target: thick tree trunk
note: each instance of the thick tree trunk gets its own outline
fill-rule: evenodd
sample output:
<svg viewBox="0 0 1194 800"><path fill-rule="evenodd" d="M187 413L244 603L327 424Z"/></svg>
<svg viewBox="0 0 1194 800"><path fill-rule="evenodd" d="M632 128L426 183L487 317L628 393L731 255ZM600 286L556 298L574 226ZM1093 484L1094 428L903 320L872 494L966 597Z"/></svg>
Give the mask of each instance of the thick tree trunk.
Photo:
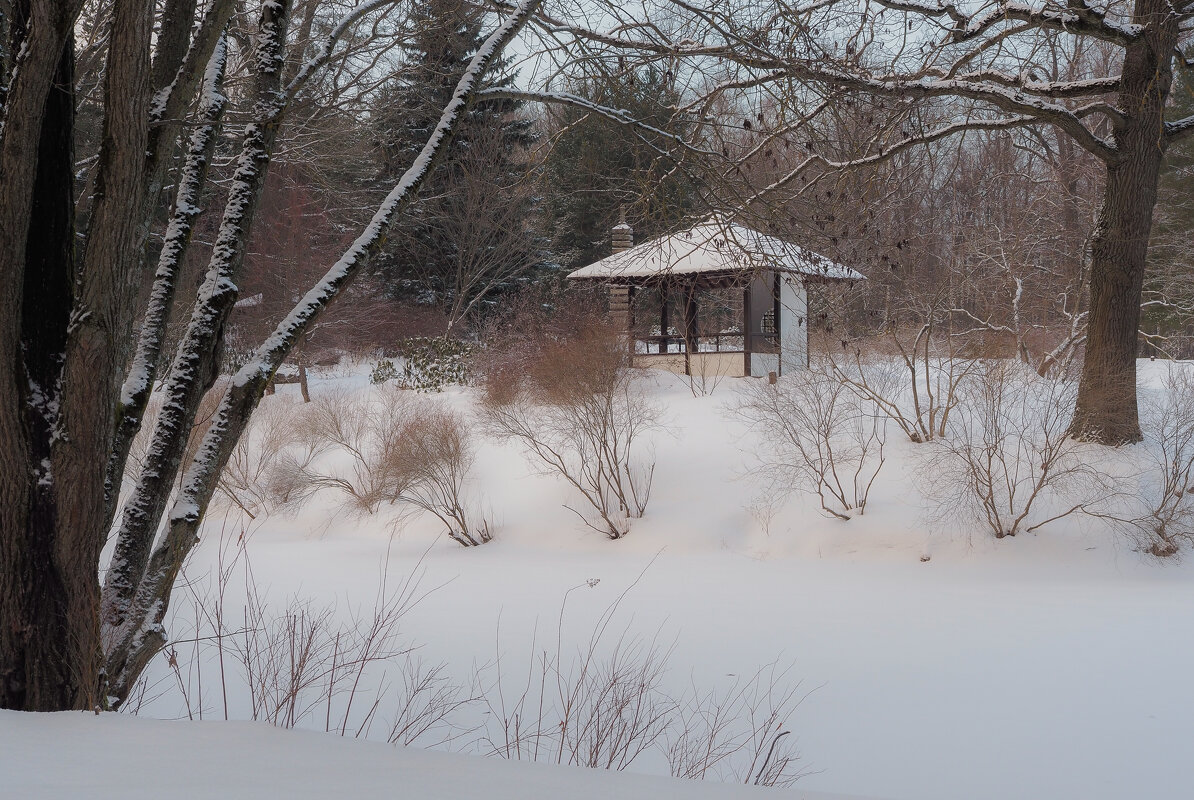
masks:
<svg viewBox="0 0 1194 800"><path fill-rule="evenodd" d="M74 273L73 122L73 46L68 38L46 100L30 206L35 223L27 232L22 287L21 341L22 403L28 457L24 469L4 472L11 489L20 488L27 510L23 526L4 529L3 567L6 585L0 605L0 626L15 635L0 637L0 707L40 710L89 707L95 700L97 659L91 658L90 668L79 663L88 659L78 646L88 640L87 622L71 614L69 585L79 580L98 588L93 569L79 574L69 559L61 559L58 544L57 484L48 463L59 398L59 381L71 305Z"/></svg>
<svg viewBox="0 0 1194 800"><path fill-rule="evenodd" d="M1172 79L1170 59L1177 40L1177 25L1165 0L1137 0L1133 21L1146 27L1148 35L1126 49L1120 105L1129 115L1114 133L1119 157L1109 165L1105 192L1091 251L1091 297L1088 338L1071 433L1078 438L1116 445L1138 441L1142 438L1136 396L1137 339L1147 250L1162 158L1165 150L1163 115Z"/></svg>

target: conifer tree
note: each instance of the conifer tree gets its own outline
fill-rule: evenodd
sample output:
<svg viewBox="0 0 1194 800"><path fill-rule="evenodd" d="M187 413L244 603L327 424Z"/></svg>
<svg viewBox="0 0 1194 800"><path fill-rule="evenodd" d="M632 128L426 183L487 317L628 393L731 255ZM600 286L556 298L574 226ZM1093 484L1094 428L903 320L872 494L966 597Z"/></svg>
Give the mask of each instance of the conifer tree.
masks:
<svg viewBox="0 0 1194 800"><path fill-rule="evenodd" d="M546 160L544 221L552 237L552 251L567 269L577 269L610 254L609 232L624 212L635 229L636 242L671 231L678 221L691 214L697 205L698 189L693 180L640 136L636 130L569 106L555 120L560 131ZM636 119L658 129L683 135L683 123L675 121L672 109L677 99L668 71L650 66L615 76L587 79L573 91L592 101L608 107L626 110Z"/></svg>
<svg viewBox="0 0 1194 800"><path fill-rule="evenodd" d="M429 182L412 212L395 230L376 267L389 296L396 300L437 305L444 311L448 327L481 310L487 300L529 277L543 261L536 240L528 226L535 209L528 174L531 170L529 148L534 142L533 121L519 115L522 102L502 99L472 106L433 180ZM463 69L481 43L486 12L468 0L423 0L411 17L411 37L407 46L408 65L381 94L375 119L381 181L391 181L412 159L433 128ZM486 87L510 86L514 79L505 60L497 64Z"/></svg>
<svg viewBox="0 0 1194 800"><path fill-rule="evenodd" d="M1171 146L1166 153L1158 186L1159 200L1151 236L1141 324L1142 331L1157 337L1149 342L1156 350L1173 357L1186 359L1194 357L1194 276L1190 268L1190 255L1194 250L1194 140L1186 139ZM1172 113L1180 118L1194 114L1194 83L1184 73L1178 73L1172 93ZM1186 58L1194 58L1194 47L1186 51Z"/></svg>

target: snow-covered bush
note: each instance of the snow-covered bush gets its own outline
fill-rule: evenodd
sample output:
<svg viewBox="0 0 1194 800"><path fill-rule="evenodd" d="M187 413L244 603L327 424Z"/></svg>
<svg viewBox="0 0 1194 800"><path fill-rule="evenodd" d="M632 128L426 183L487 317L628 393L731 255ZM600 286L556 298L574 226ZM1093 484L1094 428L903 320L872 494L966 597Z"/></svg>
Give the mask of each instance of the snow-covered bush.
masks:
<svg viewBox="0 0 1194 800"><path fill-rule="evenodd" d="M370 382L374 385L380 385L398 377L399 373L392 360L386 359L380 359L373 367L370 373Z"/></svg>
<svg viewBox="0 0 1194 800"><path fill-rule="evenodd" d="M466 367L470 350L468 342L444 336L440 337L413 337L402 341L397 348L398 355L402 357L401 384L406 388L424 392L439 392L449 385L466 383L467 375Z"/></svg>
<svg viewBox="0 0 1194 800"><path fill-rule="evenodd" d="M482 415L488 431L497 438L518 442L546 473L558 474L571 484L598 519L569 506L588 526L615 540L629 532L630 519L643 516L649 498L655 463L642 441L644 434L661 426L662 409L659 402L643 391L636 373L630 369L630 357L624 336L607 322L597 306L578 304L547 315L530 311L525 318L518 318L486 353L485 365L480 376L483 388Z"/></svg>
<svg viewBox="0 0 1194 800"><path fill-rule="evenodd" d="M1083 510L1098 498L1101 476L1077 451L1084 445L1067 436L1077 386L1072 380L1043 378L1019 362L1008 360L978 361L958 390L950 428L925 455L921 475L922 489L942 521L955 521L960 514L985 527L997 538L1031 532L1052 521Z"/></svg>
<svg viewBox="0 0 1194 800"><path fill-rule="evenodd" d="M760 449L758 471L775 491L805 491L817 497L824 512L843 521L864 513L870 489L884 463L887 419L871 401L850 390L834 373L832 365L815 360L808 369L785 377L775 384L748 381L734 410L750 422L759 433Z"/></svg>

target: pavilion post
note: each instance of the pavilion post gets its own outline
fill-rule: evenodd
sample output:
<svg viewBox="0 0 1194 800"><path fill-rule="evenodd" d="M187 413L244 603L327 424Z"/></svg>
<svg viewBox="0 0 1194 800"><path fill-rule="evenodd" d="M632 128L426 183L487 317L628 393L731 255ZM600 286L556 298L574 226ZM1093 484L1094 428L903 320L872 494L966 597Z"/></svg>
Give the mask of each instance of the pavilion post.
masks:
<svg viewBox="0 0 1194 800"><path fill-rule="evenodd" d="M684 329L686 374L692 375L692 357L699 351L698 332L698 307L697 296L698 290L697 285L695 280L688 285L685 295L686 302L685 306Z"/></svg>
<svg viewBox="0 0 1194 800"><path fill-rule="evenodd" d="M665 281L660 284L659 290L660 294L660 337L658 351L660 353L667 353L669 350L669 310L668 306L669 292L669 284Z"/></svg>
<svg viewBox="0 0 1194 800"><path fill-rule="evenodd" d="M751 284L749 279L743 290L742 314L741 323L744 357L744 377L750 377L752 373L751 356L751 333L750 329L751 309Z"/></svg>

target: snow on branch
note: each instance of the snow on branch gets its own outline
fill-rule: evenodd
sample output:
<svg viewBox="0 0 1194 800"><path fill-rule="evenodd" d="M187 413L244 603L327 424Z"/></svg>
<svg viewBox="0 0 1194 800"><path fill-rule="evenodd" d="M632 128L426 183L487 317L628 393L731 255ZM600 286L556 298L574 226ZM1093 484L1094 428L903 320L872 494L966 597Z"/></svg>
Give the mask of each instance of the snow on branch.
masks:
<svg viewBox="0 0 1194 800"><path fill-rule="evenodd" d="M1165 123L1165 132L1171 142L1181 139L1193 133L1194 133L1194 114L1178 121Z"/></svg>
<svg viewBox="0 0 1194 800"><path fill-rule="evenodd" d="M217 136L218 125L228 101L222 90L227 58L227 36L220 35L204 73L198 124L190 136L176 193L173 213L165 232L152 287L131 367L122 387L116 435L105 477L106 504L111 508L123 474L129 446L142 424L142 417L156 374L181 265L196 219L201 211L199 203Z"/></svg>
<svg viewBox="0 0 1194 800"><path fill-rule="evenodd" d="M474 94L481 77L520 30L542 0L525 0L484 42L468 64L428 141L354 243L297 305L232 380L195 455L183 477L182 485L169 516L165 534L153 551L134 596L116 648L127 655L115 666L119 673L110 677L117 683L137 673L164 641L161 625L167 609L171 588L182 564L195 542L199 523L214 492L219 475L246 426L268 380L296 342L334 298L339 295L377 249L399 213L408 206L449 143Z"/></svg>
<svg viewBox="0 0 1194 800"><path fill-rule="evenodd" d="M150 110L151 124L159 124L167 120L175 120L181 116L190 99L195 82L201 79L202 65L209 64L211 56L232 14L234 3L230 0L211 0L196 26L186 53L173 80L154 95Z"/></svg>
<svg viewBox="0 0 1194 800"><path fill-rule="evenodd" d="M1127 45L1139 39L1143 31L1140 25L1123 25L1106 20L1104 13L1092 8L1081 0L1069 0L1065 9L1049 4L1044 7L1035 7L1023 2L1001 2L977 14L963 14L954 3L935 5L908 0L876 0L881 5L897 11L929 17L948 16L953 23L951 38L956 43L976 38L1003 21L1016 21L1026 23L1034 27L1061 31L1074 35L1087 35L1120 45Z"/></svg>

